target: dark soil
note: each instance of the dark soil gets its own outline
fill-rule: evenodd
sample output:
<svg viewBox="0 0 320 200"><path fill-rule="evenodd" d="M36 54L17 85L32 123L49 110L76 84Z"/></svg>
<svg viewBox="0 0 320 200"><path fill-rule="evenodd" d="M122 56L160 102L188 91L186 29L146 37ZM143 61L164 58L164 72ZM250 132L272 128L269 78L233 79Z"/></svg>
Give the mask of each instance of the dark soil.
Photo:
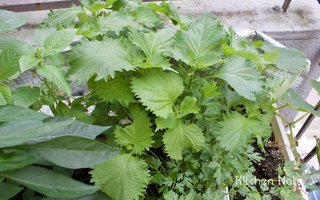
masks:
<svg viewBox="0 0 320 200"><path fill-rule="evenodd" d="M285 161L277 143L275 141L273 136L269 139L268 143L265 148L265 152L262 152L260 148L257 147L257 145L253 145L255 146L255 152L258 152L265 159L257 163L254 164L255 170L254 174L257 178L258 179L270 179L277 178L278 176L277 170L278 166L283 167ZM245 198L237 194L233 200L244 200ZM278 197L272 196L272 200L280 200L280 198ZM258 189L259 191L259 185L255 185Z"/></svg>

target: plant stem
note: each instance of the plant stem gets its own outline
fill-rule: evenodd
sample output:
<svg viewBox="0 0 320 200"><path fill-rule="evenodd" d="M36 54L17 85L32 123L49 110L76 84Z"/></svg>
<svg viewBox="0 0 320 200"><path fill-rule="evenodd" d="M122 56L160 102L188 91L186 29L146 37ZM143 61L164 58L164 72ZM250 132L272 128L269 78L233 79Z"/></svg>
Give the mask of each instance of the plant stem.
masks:
<svg viewBox="0 0 320 200"><path fill-rule="evenodd" d="M289 124L295 125L293 124L295 124L304 118L311 113L305 113L305 114L301 116L301 117L294 121Z"/></svg>

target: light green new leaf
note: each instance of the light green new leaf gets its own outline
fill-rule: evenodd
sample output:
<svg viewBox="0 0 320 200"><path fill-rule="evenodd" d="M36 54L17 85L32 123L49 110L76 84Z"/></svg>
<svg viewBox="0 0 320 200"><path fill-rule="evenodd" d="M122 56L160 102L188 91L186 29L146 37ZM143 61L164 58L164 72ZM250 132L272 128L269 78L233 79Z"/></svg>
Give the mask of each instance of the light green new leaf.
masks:
<svg viewBox="0 0 320 200"><path fill-rule="evenodd" d="M31 69L35 67L35 66L41 61L37 59L32 55L25 55L23 56L19 59L20 73L21 71L21 73Z"/></svg>
<svg viewBox="0 0 320 200"><path fill-rule="evenodd" d="M161 21L159 15L150 8L145 6L140 6L134 11L133 15L136 19L137 22L148 27L152 27L150 28L157 26Z"/></svg>
<svg viewBox="0 0 320 200"><path fill-rule="evenodd" d="M1 83L0 84L0 105L11 104L13 102L11 89L6 85Z"/></svg>
<svg viewBox="0 0 320 200"><path fill-rule="evenodd" d="M111 147L95 140L78 137L70 136L61 137L45 142L33 145L23 146L18 148L21 149L30 150L33 152L39 154L43 157L55 164L63 167L72 169L87 168L91 168L97 164L101 163L113 157L118 154L118 150Z"/></svg>
<svg viewBox="0 0 320 200"><path fill-rule="evenodd" d="M28 107L35 103L38 100L40 96L40 89L37 87L23 86L25 87L20 87L13 91L13 101L15 105L23 107Z"/></svg>
<svg viewBox="0 0 320 200"><path fill-rule="evenodd" d="M19 71L20 68L19 63L19 59L24 55L31 55L34 53L34 49L28 45L12 45L4 50L0 55L0 80L2 79L6 79L10 77Z"/></svg>
<svg viewBox="0 0 320 200"><path fill-rule="evenodd" d="M63 29L65 30L60 30L55 32L51 34L44 40L43 45L45 49L45 51L44 51L46 55L52 55L60 52L70 45L70 44L73 40L76 34L77 29Z"/></svg>
<svg viewBox="0 0 320 200"><path fill-rule="evenodd" d="M145 110L140 108L139 107L135 105L136 106L131 106L129 110L132 114L133 122L131 125L124 127L126 128L117 127L114 134L115 134L116 141L119 145L124 146L132 146L132 153L137 154L141 154L145 149L149 149L151 146L153 142L152 137L154 135L152 131L149 127L151 126L150 120Z"/></svg>
<svg viewBox="0 0 320 200"><path fill-rule="evenodd" d="M155 122L157 126L156 131L166 129L168 128L171 129L176 128L179 122L178 120L179 120L175 115L171 115L169 116L165 119L160 117L157 117L155 120Z"/></svg>
<svg viewBox="0 0 320 200"><path fill-rule="evenodd" d="M131 63L133 62L132 58L127 50L123 46L120 42L112 39L109 39L105 41L98 41L86 42L81 45L77 46L72 52L71 57L71 63L70 63L72 67L71 71L71 75L72 79L81 83L86 82L90 78L95 75L97 75L96 80L104 79L111 75L112 79L115 75L115 72L119 71L120 72L124 70L128 71L136 68Z"/></svg>
<svg viewBox="0 0 320 200"><path fill-rule="evenodd" d="M82 183L60 174L44 168L40 167L33 166L29 166L13 172L4 173L0 173L0 176L4 177L12 181L27 187L28 188L43 194L49 197L66 198L71 198L80 197L91 194L97 191L99 187Z"/></svg>
<svg viewBox="0 0 320 200"><path fill-rule="evenodd" d="M241 96L254 101L256 100L256 94L262 91L262 83L259 77L260 77L259 73L253 64L246 61L242 58L241 58L232 57L227 60L225 64L215 75L215 76L224 80Z"/></svg>
<svg viewBox="0 0 320 200"><path fill-rule="evenodd" d="M45 66L37 68L36 70L39 75L45 78L52 83L57 86L57 88L64 92L69 96L71 96L71 88L69 84L67 82L64 74L62 70L55 66L51 65L45 65Z"/></svg>
<svg viewBox="0 0 320 200"><path fill-rule="evenodd" d="M0 33L3 32L8 32L15 31L15 29L23 25L27 22L27 18L22 15L18 14L14 12L9 11L0 9Z"/></svg>
<svg viewBox="0 0 320 200"><path fill-rule="evenodd" d="M171 114L173 114L173 108L174 103L178 96L180 96L183 92L184 88L182 80L179 75L170 72L168 73L161 70L148 70L139 78L132 78L132 90L142 103L145 106L154 113L154 114L163 118L167 118Z"/></svg>
<svg viewBox="0 0 320 200"><path fill-rule="evenodd" d="M72 27L73 24L76 17L79 13L83 13L84 11L82 7L70 7L72 8L61 9L57 9L53 11L50 12L47 19L44 20L44 23L48 25L50 27L55 27L58 25L62 25L65 27Z"/></svg>
<svg viewBox="0 0 320 200"><path fill-rule="evenodd" d="M165 58L164 54L168 52L167 48L169 47L172 42L173 37L175 33L175 30L167 28L168 29L163 29L154 34L154 32L144 33L134 30L133 30L129 33L130 39L132 43L139 47L144 53L147 58L144 62L139 65L144 68L150 68L159 67L165 69L172 70L170 67L169 61L170 60Z"/></svg>
<svg viewBox="0 0 320 200"><path fill-rule="evenodd" d="M307 69L308 63L305 56L304 57L303 53L296 49L278 48L278 56L276 60L271 63L274 63L277 67L278 68L284 70L290 73L295 74Z"/></svg>
<svg viewBox="0 0 320 200"><path fill-rule="evenodd" d="M10 199L20 192L23 188L18 186L19 185L17 185L6 183L2 182L4 183L0 183L0 196L2 200L8 200Z"/></svg>
<svg viewBox="0 0 320 200"><path fill-rule="evenodd" d="M289 105L295 109L300 111L307 112L311 113L319 117L320 117L320 112L315 110L314 107L304 100L301 96L291 89L290 89L283 95L284 101L286 101Z"/></svg>
<svg viewBox="0 0 320 200"><path fill-rule="evenodd" d="M220 61L222 52L219 48L220 44L223 42L225 35L222 25L213 17L209 16L205 16L193 23L188 30L179 30L176 35L174 44L170 49L172 55L176 60L180 60L187 64L192 66L196 68L202 68L210 66Z"/></svg>
<svg viewBox="0 0 320 200"><path fill-rule="evenodd" d="M36 43L41 46L43 46L46 39L47 38L52 34L58 31L54 28L49 27L51 28L37 29L35 30L33 34L33 38Z"/></svg>
<svg viewBox="0 0 320 200"><path fill-rule="evenodd" d="M124 79L117 78L117 79L112 80L107 82L103 81L100 81L94 84L94 93L98 96L102 98L107 102L112 102L115 100L121 103L123 103L127 105L130 103L134 102L134 96L130 89L130 83Z"/></svg>
<svg viewBox="0 0 320 200"><path fill-rule="evenodd" d="M197 103L197 99L194 97L189 96L185 97L181 103L179 108L179 112L178 117L181 118L189 114L193 113L195 114L199 112L199 108L196 103Z"/></svg>
<svg viewBox="0 0 320 200"><path fill-rule="evenodd" d="M219 130L217 132L217 140L219 141L219 145L229 151L234 151L242 147L247 145L250 138L256 134L258 134L260 131L261 126L259 121L247 118L237 112L233 112L224 119L220 124Z"/></svg>
<svg viewBox="0 0 320 200"><path fill-rule="evenodd" d="M147 169L148 165L144 161L132 156L131 154L126 154L122 155L119 155L104 163L98 165L94 167L93 171L91 171L92 177L93 182L101 187L101 191L105 192L109 196L114 200L124 200L139 199L139 196L143 196L148 183L150 179L149 173Z"/></svg>
<svg viewBox="0 0 320 200"><path fill-rule="evenodd" d="M48 116L44 114L33 110L18 106L11 105L8 105L4 106L0 106L0 122L22 121L25 120L42 120L50 116Z"/></svg>
<svg viewBox="0 0 320 200"><path fill-rule="evenodd" d="M311 79L310 84L317 92L320 97L320 81L312 80Z"/></svg>
<svg viewBox="0 0 320 200"><path fill-rule="evenodd" d="M167 130L164 135L163 137L163 141L165 145L165 149L169 156L174 159L179 160L183 159L182 158L182 153L185 148L192 148L198 151L201 149L204 143L204 137L202 131L197 125L193 124L188 124L190 125L183 124L180 122L175 128Z"/></svg>
<svg viewBox="0 0 320 200"><path fill-rule="evenodd" d="M125 28L129 28L138 27L138 24L134 21L133 17L130 16L124 13L116 12L112 12L110 15L102 17L98 19L98 23L101 31L105 33L106 33L109 31L113 31L117 34Z"/></svg>
<svg viewBox="0 0 320 200"><path fill-rule="evenodd" d="M14 170L19 169L23 167L31 164L36 161L39 156L38 156L21 151L22 152L16 151L18 152L6 153L7 154L1 153L0 156L0 172Z"/></svg>

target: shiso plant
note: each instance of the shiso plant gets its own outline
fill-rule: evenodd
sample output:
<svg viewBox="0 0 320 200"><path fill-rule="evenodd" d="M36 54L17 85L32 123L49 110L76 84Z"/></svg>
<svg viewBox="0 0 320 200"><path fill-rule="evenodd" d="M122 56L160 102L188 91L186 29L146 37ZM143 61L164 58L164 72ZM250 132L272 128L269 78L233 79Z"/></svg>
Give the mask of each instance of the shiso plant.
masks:
<svg viewBox="0 0 320 200"><path fill-rule="evenodd" d="M0 37L0 121L0 193L9 199L19 193L25 198L44 199L83 199L81 198L126 200L137 199L222 199L227 195L239 195L249 199L270 199L275 196L285 199L301 199L292 186L278 185L269 188L252 185L234 185L236 178L242 176L253 177L254 170L253 164L263 159L254 148L263 150L272 132L270 122L277 109L273 106L282 97L287 105L318 114L311 108L292 101L293 91L287 92L292 80L307 68L308 63L302 53L295 49L278 48L258 38L246 39L238 36L231 28L225 29L216 17L208 15L195 19L180 15L176 7L169 3L142 3L138 1L112 0L103 1L81 0L81 5L50 12L49 16L34 33L34 45L4 36ZM17 24L10 25L7 11L1 11L0 32L13 31ZM75 171L90 169L91 180L83 183L74 178ZM290 178L302 178L288 163L279 173ZM30 76L37 81L32 83L14 84L18 77ZM75 85L86 86L86 90L80 96L73 91ZM43 108L48 108L50 112L42 114ZM277 72L281 72L282 76L272 76Z"/></svg>

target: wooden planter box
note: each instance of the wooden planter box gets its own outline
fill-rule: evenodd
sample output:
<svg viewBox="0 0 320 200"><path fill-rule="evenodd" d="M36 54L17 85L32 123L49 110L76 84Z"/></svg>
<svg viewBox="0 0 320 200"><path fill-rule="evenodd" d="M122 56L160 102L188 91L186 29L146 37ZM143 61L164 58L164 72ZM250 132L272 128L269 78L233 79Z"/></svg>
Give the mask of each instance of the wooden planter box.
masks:
<svg viewBox="0 0 320 200"><path fill-rule="evenodd" d="M279 146L279 148L283 156L286 161L291 161L295 163L296 163L295 157L291 148L290 142L287 134L285 128L284 124L281 118L275 115L271 123L272 128L275 139ZM242 31L237 33L239 36L247 38L260 38L269 43L273 45L278 47L285 48L285 46L266 35L258 31L248 30L244 31ZM299 84L301 80L300 74L296 74L298 75L293 75L289 78L285 84L288 88L295 84ZM302 180L297 180L297 188L300 190L298 191L302 196L303 198L307 200L309 199ZM225 196L224 200L230 200L230 198L228 194L228 187L226 190L227 195ZM279 69L279 73L273 74L271 74L276 76L281 77L283 72L282 73ZM310 68L310 62L308 59L309 66Z"/></svg>

